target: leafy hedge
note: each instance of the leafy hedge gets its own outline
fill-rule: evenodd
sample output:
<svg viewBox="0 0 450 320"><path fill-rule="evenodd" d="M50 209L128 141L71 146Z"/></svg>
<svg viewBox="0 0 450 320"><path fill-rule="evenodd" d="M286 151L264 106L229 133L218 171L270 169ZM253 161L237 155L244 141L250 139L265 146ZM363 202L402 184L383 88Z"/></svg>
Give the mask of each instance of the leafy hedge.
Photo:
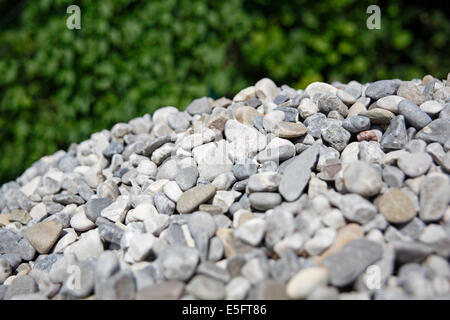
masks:
<svg viewBox="0 0 450 320"><path fill-rule="evenodd" d="M408 79L430 73L442 79L449 70L448 37L450 33L450 21L441 8L425 8L421 1L380 2L382 22L382 30L367 30L366 25L366 7L378 1L336 0L292 0L288 1L250 0L203 1L197 0L157 0L145 1L123 0L82 1L66 0L10 1L1 5L0 35L0 183L14 178L34 161L61 148L88 138L91 133L154 110L159 106L172 105L183 108L194 98L205 95L213 97L232 96L240 89L267 75L281 85L285 83L300 89L313 81L352 80L367 81L395 77ZM66 7L75 3L81 7L81 30L67 30L66 25Z"/></svg>

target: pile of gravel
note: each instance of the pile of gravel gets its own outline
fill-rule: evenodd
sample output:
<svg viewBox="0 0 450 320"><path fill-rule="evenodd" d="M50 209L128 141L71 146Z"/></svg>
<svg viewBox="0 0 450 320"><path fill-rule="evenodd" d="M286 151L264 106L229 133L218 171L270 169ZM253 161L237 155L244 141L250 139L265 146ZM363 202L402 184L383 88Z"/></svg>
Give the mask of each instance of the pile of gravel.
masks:
<svg viewBox="0 0 450 320"><path fill-rule="evenodd" d="M311 83L305 90L295 90L285 85L278 87L267 77L240 92L232 99L197 98L182 112L173 107L167 107L92 135L90 139L37 161L15 181L4 184L0 192L0 299L356 299L450 298L450 150L450 75L443 82L428 75L411 81L383 80L363 85L355 81L344 84Z"/></svg>

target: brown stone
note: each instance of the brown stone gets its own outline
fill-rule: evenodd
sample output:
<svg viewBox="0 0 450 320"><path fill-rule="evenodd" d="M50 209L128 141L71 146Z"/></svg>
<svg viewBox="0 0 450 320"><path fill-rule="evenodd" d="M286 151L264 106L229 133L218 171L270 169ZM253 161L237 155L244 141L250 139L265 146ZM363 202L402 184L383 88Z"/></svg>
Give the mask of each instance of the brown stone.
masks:
<svg viewBox="0 0 450 320"><path fill-rule="evenodd" d="M9 218L10 215L8 214L0 214L0 227L2 227L8 225L10 223Z"/></svg>
<svg viewBox="0 0 450 320"><path fill-rule="evenodd" d="M44 254L48 253L54 245L58 239L62 232L62 225L55 221L49 221L45 222L42 222L32 226L26 231L26 237L30 243L39 253Z"/></svg>
<svg viewBox="0 0 450 320"><path fill-rule="evenodd" d="M281 121L276 125L275 132L279 137L284 138L294 138L302 136L306 134L307 130L306 126L300 123L289 122Z"/></svg>
<svg viewBox="0 0 450 320"><path fill-rule="evenodd" d="M389 222L394 223L405 223L413 219L416 215L416 211L414 206L411 200L407 194L402 190L398 188L391 188L381 196L377 199L376 204L380 212Z"/></svg>
<svg viewBox="0 0 450 320"><path fill-rule="evenodd" d="M373 109L366 111L360 113L359 115L368 117L374 125L375 124L388 124L392 121L391 120L395 118L395 114L387 110L379 108L373 108Z"/></svg>
<svg viewBox="0 0 450 320"><path fill-rule="evenodd" d="M253 122L254 118L258 116L259 112L255 109L252 107L248 106L244 106L237 109L235 114L236 120L240 122L241 123L251 126L253 126Z"/></svg>
<svg viewBox="0 0 450 320"><path fill-rule="evenodd" d="M10 212L9 221L14 222L20 222L21 224L26 225L29 221L33 220L32 219L28 212L24 210L16 209Z"/></svg>
<svg viewBox="0 0 450 320"><path fill-rule="evenodd" d="M227 258L233 255L235 251L235 243L234 243L232 230L228 228L220 228L216 230L216 235L221 241L225 251L225 255Z"/></svg>
<svg viewBox="0 0 450 320"><path fill-rule="evenodd" d="M229 106L232 102L231 100L225 97L222 97L218 99L214 101L213 100L211 104L213 108L220 107L225 107Z"/></svg>

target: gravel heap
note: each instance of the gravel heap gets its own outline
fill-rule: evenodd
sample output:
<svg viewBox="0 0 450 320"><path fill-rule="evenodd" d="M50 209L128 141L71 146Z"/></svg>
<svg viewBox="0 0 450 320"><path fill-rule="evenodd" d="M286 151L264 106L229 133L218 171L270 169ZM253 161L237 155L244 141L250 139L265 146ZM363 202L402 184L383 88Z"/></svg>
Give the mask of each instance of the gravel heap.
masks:
<svg viewBox="0 0 450 320"><path fill-rule="evenodd" d="M240 92L232 99L197 98L182 112L170 106L94 134L90 139L38 160L15 181L4 184L0 192L0 299L409 299L450 298L450 73L446 80L438 80L429 75L412 81L384 80L363 84L353 81L347 84L314 82L304 90L295 90L285 85L278 87L267 77Z"/></svg>

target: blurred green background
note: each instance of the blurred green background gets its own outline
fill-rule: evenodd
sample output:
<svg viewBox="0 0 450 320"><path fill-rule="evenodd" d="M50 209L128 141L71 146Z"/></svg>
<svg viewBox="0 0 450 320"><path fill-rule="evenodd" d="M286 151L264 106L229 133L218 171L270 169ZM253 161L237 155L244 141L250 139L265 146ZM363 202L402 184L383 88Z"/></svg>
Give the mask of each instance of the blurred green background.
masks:
<svg viewBox="0 0 450 320"><path fill-rule="evenodd" d="M0 183L14 179L40 157L68 147L70 143L84 141L92 133L167 105L185 108L192 99L206 95L216 98L225 95L229 97L263 77L271 77L278 85L287 84L299 89L314 81L348 81L353 79L363 82L386 78L410 79L428 74L443 79L450 70L449 52L450 20L444 2L407 1L305 0L276 1L256 0L197 1L193 0L152 0L148 1L116 0L87 1L64 0L0 1ZM66 29L67 6L75 4L81 7L81 30ZM381 30L366 29L367 7L377 3L381 9Z"/></svg>

